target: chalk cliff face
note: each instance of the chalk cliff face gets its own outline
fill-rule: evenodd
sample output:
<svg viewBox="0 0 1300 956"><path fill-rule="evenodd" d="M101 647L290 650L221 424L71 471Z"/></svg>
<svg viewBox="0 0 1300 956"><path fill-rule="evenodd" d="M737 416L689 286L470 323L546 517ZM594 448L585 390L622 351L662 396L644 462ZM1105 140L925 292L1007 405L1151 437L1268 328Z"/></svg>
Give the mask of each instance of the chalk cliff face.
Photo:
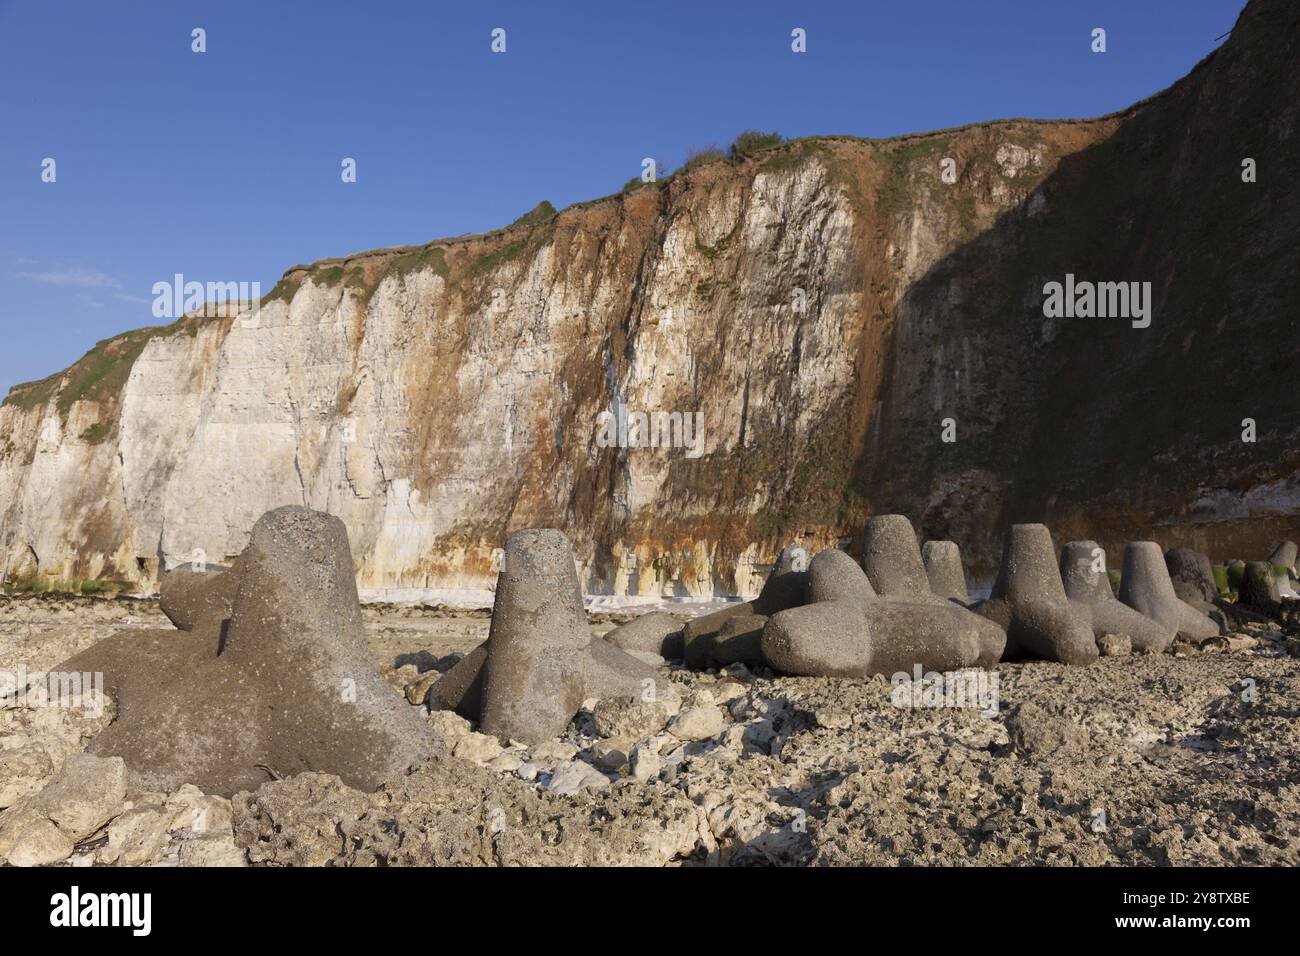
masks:
<svg viewBox="0 0 1300 956"><path fill-rule="evenodd" d="M1088 122L1007 121L887 141L808 139L699 167L555 214L546 206L499 232L293 267L253 317L191 318L107 340L67 371L13 390L0 409L0 554L6 576L154 580L160 565L237 555L257 517L280 504L302 504L339 515L347 523L362 589L490 588L506 532L522 526L560 526L575 541L588 591L623 594L751 593L781 542L800 537L810 547L850 541L871 512L904 511L930 536L958 539L977 573L991 571L1005 522L1043 519L1062 537L1094 537L1110 548L1143 537L1231 556L1260 557L1279 537L1300 537L1300 437L1293 409L1300 358L1300 128L1300 14L1294 1L1251 2L1227 43L1176 86L1122 114ZM1044 319L1043 284L1069 275L1085 280L1151 282L1153 322L1140 330L1124 319ZM607 415L659 414L661 447L610 447ZM671 425L701 423L686 448ZM1257 182L1242 182L1243 159L1255 160ZM1255 442L1241 440L1245 418L1254 419Z"/></svg>

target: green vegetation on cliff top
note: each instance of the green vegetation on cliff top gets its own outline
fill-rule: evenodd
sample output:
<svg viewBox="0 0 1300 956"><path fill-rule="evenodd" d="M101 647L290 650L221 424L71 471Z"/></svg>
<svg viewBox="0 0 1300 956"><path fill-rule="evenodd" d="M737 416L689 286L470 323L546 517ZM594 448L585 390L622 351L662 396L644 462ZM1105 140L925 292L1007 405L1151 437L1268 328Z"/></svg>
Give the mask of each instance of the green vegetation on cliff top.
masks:
<svg viewBox="0 0 1300 956"><path fill-rule="evenodd" d="M133 330L99 342L70 368L38 381L14 385L0 405L12 405L26 412L46 403L57 394L56 408L63 419L76 402L84 400L100 402L112 399L121 392L136 361L151 339L181 333L195 335L202 319L187 317L167 325ZM89 441L101 440L91 427Z"/></svg>

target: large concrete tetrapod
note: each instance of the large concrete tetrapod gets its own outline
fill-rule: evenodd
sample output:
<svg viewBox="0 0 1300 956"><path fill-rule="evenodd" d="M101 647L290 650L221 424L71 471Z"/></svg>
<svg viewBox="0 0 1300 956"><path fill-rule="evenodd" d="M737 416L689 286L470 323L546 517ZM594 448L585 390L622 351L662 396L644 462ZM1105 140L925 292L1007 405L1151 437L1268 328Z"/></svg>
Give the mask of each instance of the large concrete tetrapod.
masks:
<svg viewBox="0 0 1300 956"><path fill-rule="evenodd" d="M863 548L863 568L877 595L884 601L923 604L937 604L956 609L959 613L954 615L962 629L975 629L979 635L981 652L976 664L987 668L1000 660L1007 643L1006 632L996 623L973 613L933 592L915 532L905 515L877 515L870 519L865 530Z"/></svg>
<svg viewBox="0 0 1300 956"><path fill-rule="evenodd" d="M1179 636L1191 641L1201 641L1218 635L1221 627L1208 617L1176 596L1160 546L1154 542L1128 542L1125 550L1119 598L1122 602L1166 627L1175 630Z"/></svg>
<svg viewBox="0 0 1300 956"><path fill-rule="evenodd" d="M256 787L270 778L312 771L337 775L353 787L373 789L422 758L432 740L426 721L375 671L366 646L346 529L338 518L298 506L271 510L254 525L248 545L236 563L238 582L228 622L203 614L192 632L131 632L109 638L60 665L62 670L104 673L106 688L118 703L118 718L89 745L91 753L123 757L134 790L172 790L187 782L221 795Z"/></svg>
<svg viewBox="0 0 1300 956"><path fill-rule="evenodd" d="M1286 576L1276 580L1280 599L1295 600L1300 594L1296 591L1295 584L1300 577L1296 567L1297 561L1297 546L1295 542L1287 540L1279 544L1268 558L1270 565L1283 567L1288 570Z"/></svg>
<svg viewBox="0 0 1300 956"><path fill-rule="evenodd" d="M910 675L917 664L927 671L953 670L975 665L981 654L982 622L974 623L970 614L952 604L907 602L879 598L859 565L847 553L833 549L821 552L810 562L809 593L812 603L777 613L768 620L760 642L766 663L782 673L806 676L863 676L904 672Z"/></svg>
<svg viewBox="0 0 1300 956"><path fill-rule="evenodd" d="M1297 543L1286 539L1278 545L1267 559L1271 565L1279 565L1291 569L1295 569L1297 558Z"/></svg>
<svg viewBox="0 0 1300 956"><path fill-rule="evenodd" d="M970 602L959 546L954 541L926 541L922 546L922 557L931 590L937 596L951 600L965 606Z"/></svg>
<svg viewBox="0 0 1300 956"><path fill-rule="evenodd" d="M1094 541L1069 542L1061 551L1060 570L1067 596L1071 601L1089 607L1094 636L1099 639L1105 634L1128 635L1133 650L1149 653L1160 653L1173 641L1175 631L1151 619L1119 601L1114 595L1106 569L1104 550Z"/></svg>
<svg viewBox="0 0 1300 956"><path fill-rule="evenodd" d="M230 618L234 598L240 579L238 572L220 565L185 563L162 575L159 582L159 608L179 630L190 631L205 625L219 624Z"/></svg>
<svg viewBox="0 0 1300 956"><path fill-rule="evenodd" d="M1090 664L1099 656L1087 607L1071 603L1067 598L1048 529L1043 524L1016 524L1005 535L1001 567L989 600L978 605L974 610L1005 626L1008 638L1008 655L1013 649L1034 657L1070 664Z"/></svg>
<svg viewBox="0 0 1300 956"><path fill-rule="evenodd" d="M1166 551L1164 557L1175 595L1201 612L1208 615L1215 610L1215 603L1218 593L1208 556L1189 548L1177 548Z"/></svg>
<svg viewBox="0 0 1300 956"><path fill-rule="evenodd" d="M683 655L683 625L670 614L658 611L643 614L605 634L604 639L609 643L625 651L636 651L654 653L666 659L681 659Z"/></svg>
<svg viewBox="0 0 1300 956"><path fill-rule="evenodd" d="M489 634L484 655L470 654L431 688L430 700L436 704L445 697L460 698L462 711L473 699L473 658L483 661L480 698L482 731L504 738L534 744L560 735L586 698L638 698L659 683L657 671L604 640L593 638L588 628L571 548L561 531L550 529L529 529L512 533L505 544L505 565L499 576ZM440 685L451 679L454 691L445 695Z"/></svg>
<svg viewBox="0 0 1300 956"><path fill-rule="evenodd" d="M697 670L737 662L752 664L761 663L759 641L767 618L780 611L807 604L809 558L806 549L797 545L790 545L783 549L758 596L752 601L740 602L687 622L682 631L684 660L687 666Z"/></svg>
<svg viewBox="0 0 1300 956"><path fill-rule="evenodd" d="M1273 565L1267 562L1251 561L1246 564L1241 583L1239 587L1237 605L1276 618L1282 611L1281 595Z"/></svg>

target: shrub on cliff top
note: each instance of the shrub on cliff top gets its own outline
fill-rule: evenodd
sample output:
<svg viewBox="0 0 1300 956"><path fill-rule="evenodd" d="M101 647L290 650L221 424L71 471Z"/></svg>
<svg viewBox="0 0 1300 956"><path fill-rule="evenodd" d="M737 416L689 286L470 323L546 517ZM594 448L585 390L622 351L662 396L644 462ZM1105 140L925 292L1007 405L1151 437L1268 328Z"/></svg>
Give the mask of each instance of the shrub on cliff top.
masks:
<svg viewBox="0 0 1300 956"><path fill-rule="evenodd" d="M542 225L555 218L558 214L553 205L547 200L543 200L533 209L513 222L510 226L525 226Z"/></svg>
<svg viewBox="0 0 1300 956"><path fill-rule="evenodd" d="M701 167L725 160L726 156L721 150L714 146L700 147L692 147L688 149L686 161L678 172L689 172Z"/></svg>
<svg viewBox="0 0 1300 956"><path fill-rule="evenodd" d="M756 130L747 130L740 133L732 144L730 152L732 159L740 159L752 156L759 152L777 147L782 144L782 137L778 132L762 133Z"/></svg>

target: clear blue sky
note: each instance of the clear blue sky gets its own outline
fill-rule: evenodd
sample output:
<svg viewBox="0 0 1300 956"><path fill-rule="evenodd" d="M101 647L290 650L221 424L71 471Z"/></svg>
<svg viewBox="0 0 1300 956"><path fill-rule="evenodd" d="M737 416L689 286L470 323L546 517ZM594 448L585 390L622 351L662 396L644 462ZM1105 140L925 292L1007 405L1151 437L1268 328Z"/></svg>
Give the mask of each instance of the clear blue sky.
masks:
<svg viewBox="0 0 1300 956"><path fill-rule="evenodd" d="M0 0L0 389L65 368L100 338L155 322L150 311L152 284L179 272L199 281L261 281L264 294L292 263L499 227L546 198L558 206L614 192L652 155L678 166L690 146L725 145L743 128L773 129L787 136L838 134L881 137L1002 117L1086 117L1122 108L1183 76L1233 24L1244 0L853 0L797 3L744 0L626 2L337 2ZM1090 53L1090 31L1099 25L1108 31L1108 53ZM357 159L358 183L340 182L341 158ZM790 31L807 30L807 54L790 52ZM489 51L492 28L507 30L506 54ZM207 53L191 53L191 29L207 30ZM43 158L57 160L57 183L40 182Z"/></svg>

